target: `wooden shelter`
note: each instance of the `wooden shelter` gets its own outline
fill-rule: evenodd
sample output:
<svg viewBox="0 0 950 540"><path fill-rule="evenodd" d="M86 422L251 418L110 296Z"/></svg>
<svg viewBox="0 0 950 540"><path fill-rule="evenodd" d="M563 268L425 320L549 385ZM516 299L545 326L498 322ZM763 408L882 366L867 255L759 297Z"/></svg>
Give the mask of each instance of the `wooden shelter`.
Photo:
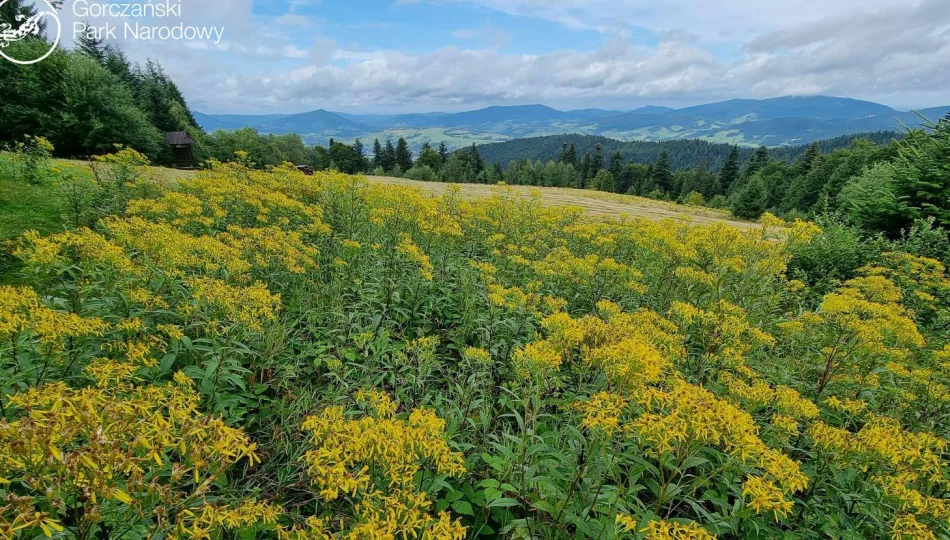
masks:
<svg viewBox="0 0 950 540"><path fill-rule="evenodd" d="M196 169L198 165L194 155L193 146L195 141L185 132L167 132L165 135L164 144L170 146L174 163L177 168L182 169Z"/></svg>

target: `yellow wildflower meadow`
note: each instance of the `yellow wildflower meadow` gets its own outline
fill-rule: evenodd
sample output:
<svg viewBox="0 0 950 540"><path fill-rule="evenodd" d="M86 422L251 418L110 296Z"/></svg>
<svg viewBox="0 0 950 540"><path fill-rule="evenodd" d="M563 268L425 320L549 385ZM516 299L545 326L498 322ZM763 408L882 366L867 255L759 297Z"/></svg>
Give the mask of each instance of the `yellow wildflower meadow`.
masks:
<svg viewBox="0 0 950 540"><path fill-rule="evenodd" d="M797 254L824 233L813 224L765 215L759 228L587 216L580 209L545 207L537 198L498 185L489 196L466 200L453 188L440 197L329 171L307 176L286 165L263 171L247 168L247 154L171 182L151 181L142 158L124 149L96 161L99 170L124 174L87 228L69 228L48 236L26 231L14 252L23 264L15 285L0 286L0 538L269 538L290 539L635 538L639 539L780 538L950 538L950 279L942 262L911 253L886 252L837 281L814 282L797 270Z"/></svg>

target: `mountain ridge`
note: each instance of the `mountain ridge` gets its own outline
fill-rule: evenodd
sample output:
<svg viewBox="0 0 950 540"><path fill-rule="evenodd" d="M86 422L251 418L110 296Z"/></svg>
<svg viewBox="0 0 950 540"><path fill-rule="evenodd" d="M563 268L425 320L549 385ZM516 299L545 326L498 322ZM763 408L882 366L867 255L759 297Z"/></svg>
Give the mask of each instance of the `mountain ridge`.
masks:
<svg viewBox="0 0 950 540"><path fill-rule="evenodd" d="M559 110L542 104L498 105L454 113L419 113L388 115L364 115L332 112L324 109L289 115L210 115L196 112L198 123L208 131L253 127L264 133L282 134L299 133L310 144L325 144L331 137L345 142L360 137L368 140L404 137L417 149L424 141L435 145L444 142L451 148L521 138L574 133L603 136L626 141L660 141L693 139L749 146L790 146L857 133L885 131L925 124L919 115L934 122L950 110L950 105L923 109L917 113L900 111L875 102L835 96L784 96L765 99L733 99L676 109L650 105L627 111L597 109Z"/></svg>

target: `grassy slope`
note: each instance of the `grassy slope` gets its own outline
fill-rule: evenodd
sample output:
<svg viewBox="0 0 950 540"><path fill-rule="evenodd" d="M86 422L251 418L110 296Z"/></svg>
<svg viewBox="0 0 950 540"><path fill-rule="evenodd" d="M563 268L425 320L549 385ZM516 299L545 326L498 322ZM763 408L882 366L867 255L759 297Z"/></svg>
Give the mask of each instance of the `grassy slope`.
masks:
<svg viewBox="0 0 950 540"><path fill-rule="evenodd" d="M11 255L15 241L25 230L34 229L42 233L51 233L61 228L61 201L52 185L47 184L33 185L23 182L14 182L12 179L0 176L0 284L12 283L16 278L16 271L19 266L18 261Z"/></svg>
<svg viewBox="0 0 950 540"><path fill-rule="evenodd" d="M17 271L20 265L12 253L17 240L25 231L33 229L44 235L62 230L62 198L56 186L49 179L37 185L32 185L24 181L16 181L0 173L0 284L10 284L18 281ZM167 181L194 173L161 168L152 168L152 177L159 181ZM56 160L60 163L84 164L84 162L72 160Z"/></svg>

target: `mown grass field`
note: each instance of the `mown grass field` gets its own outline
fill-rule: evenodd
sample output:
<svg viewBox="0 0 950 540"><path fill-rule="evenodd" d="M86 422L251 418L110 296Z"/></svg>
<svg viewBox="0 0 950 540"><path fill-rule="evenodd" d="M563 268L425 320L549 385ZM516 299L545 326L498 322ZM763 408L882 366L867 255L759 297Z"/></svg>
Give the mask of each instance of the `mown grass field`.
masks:
<svg viewBox="0 0 950 540"><path fill-rule="evenodd" d="M745 230L756 227L755 223L734 219L729 212L702 207L691 207L629 195L612 194L599 191L546 187L509 186L515 192L525 196L530 196L536 193L544 205L555 207L571 206L581 208L590 215L608 218L619 218L623 216L655 220L672 219L699 224L707 224L721 222ZM452 186L458 186L463 197L472 199L490 196L495 186L480 184L453 184L434 182L424 182L392 177L368 176L369 180L383 184L408 186L415 187L433 195L441 196Z"/></svg>

